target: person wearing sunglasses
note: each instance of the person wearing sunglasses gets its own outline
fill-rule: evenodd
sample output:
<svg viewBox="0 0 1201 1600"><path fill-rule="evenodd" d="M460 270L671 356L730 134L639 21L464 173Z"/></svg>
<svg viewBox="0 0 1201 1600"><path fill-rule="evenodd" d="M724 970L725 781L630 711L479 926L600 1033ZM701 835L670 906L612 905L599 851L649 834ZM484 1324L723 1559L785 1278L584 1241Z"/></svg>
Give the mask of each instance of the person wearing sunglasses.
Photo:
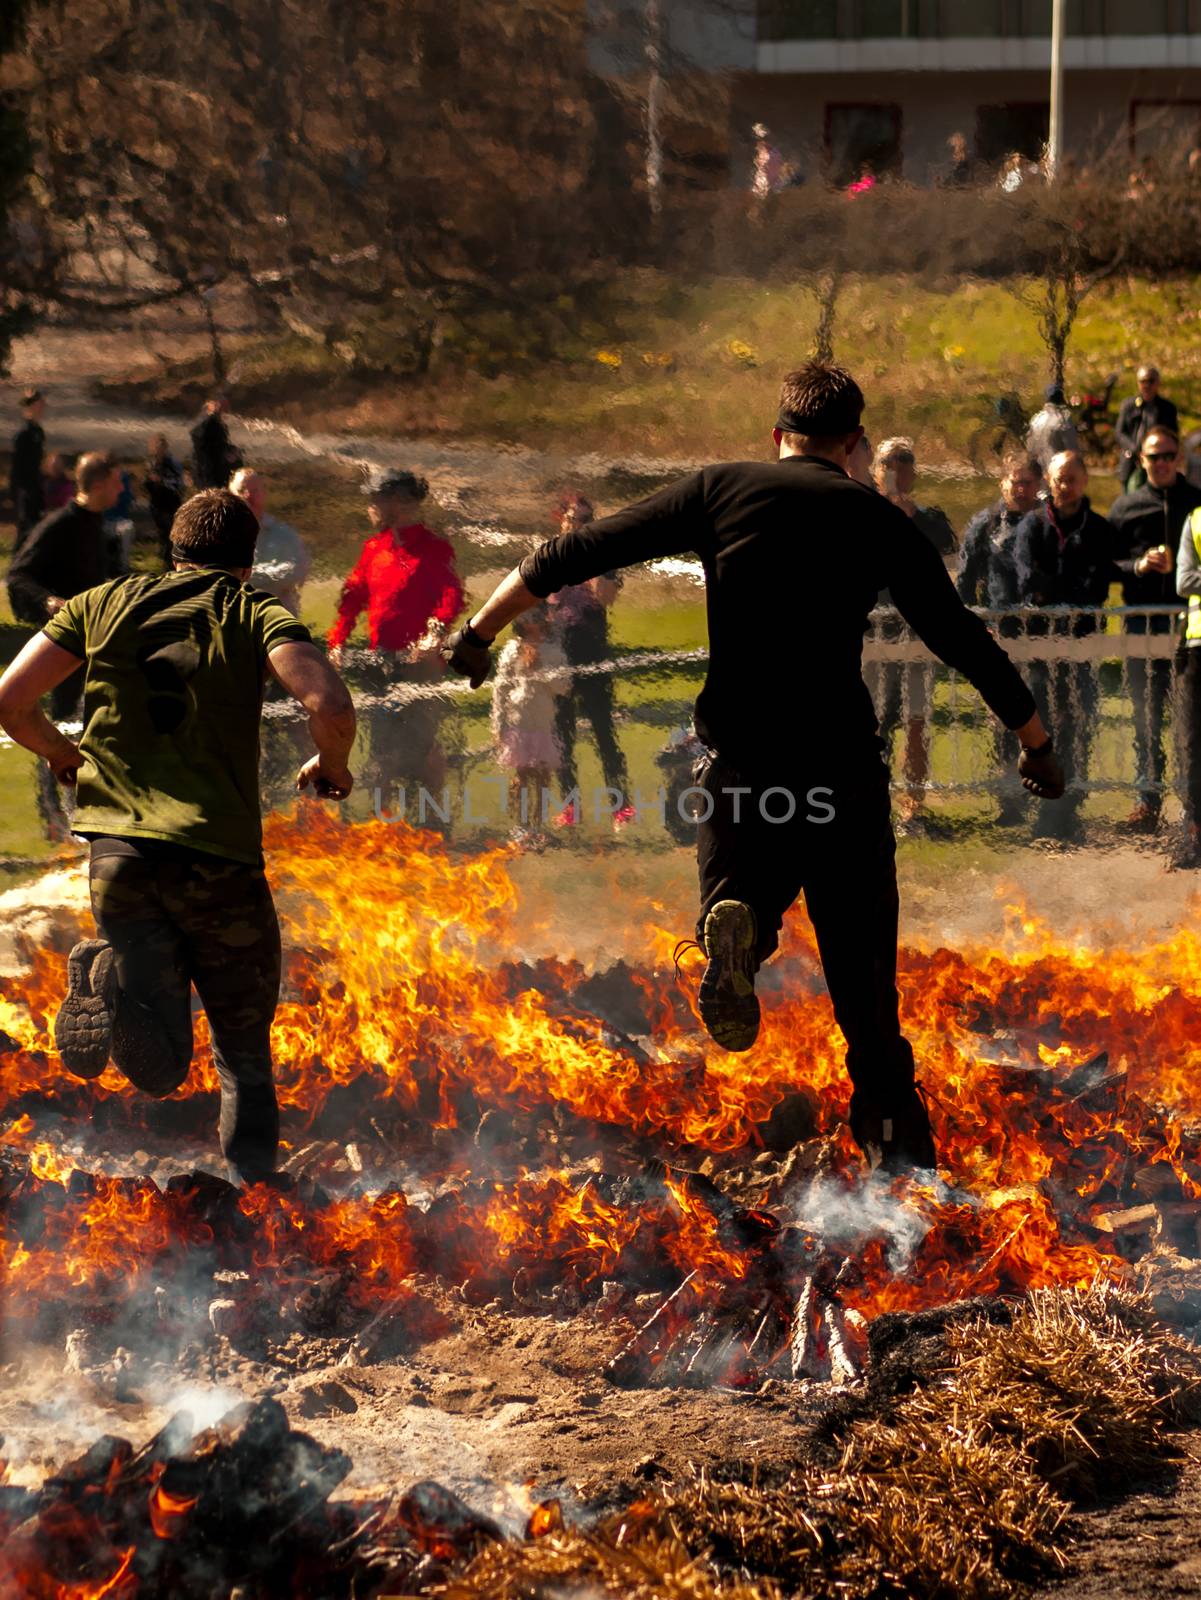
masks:
<svg viewBox="0 0 1201 1600"><path fill-rule="evenodd" d="M1137 394L1122 401L1115 427L1115 441L1118 447L1117 475L1120 484L1127 490L1139 487L1143 480L1142 452L1145 442L1154 427L1166 428L1178 436L1179 426L1177 406L1160 393L1161 378L1157 366L1145 362L1137 370Z"/></svg>
<svg viewBox="0 0 1201 1600"><path fill-rule="evenodd" d="M1182 475L1180 447L1176 434L1165 427L1155 427L1145 435L1138 458L1147 479L1142 486L1118 498L1109 512L1113 558L1121 579L1124 604L1133 608L1177 603L1175 572L1182 529L1194 509L1201 504L1201 492ZM1173 664L1169 658L1150 659L1135 647L1127 654L1128 685L1132 703L1139 802L1126 820L1126 827L1136 833L1154 833L1160 825L1165 764L1164 738L1172 697ZM1134 615L1124 617L1124 631L1131 636L1171 633L1171 615Z"/></svg>

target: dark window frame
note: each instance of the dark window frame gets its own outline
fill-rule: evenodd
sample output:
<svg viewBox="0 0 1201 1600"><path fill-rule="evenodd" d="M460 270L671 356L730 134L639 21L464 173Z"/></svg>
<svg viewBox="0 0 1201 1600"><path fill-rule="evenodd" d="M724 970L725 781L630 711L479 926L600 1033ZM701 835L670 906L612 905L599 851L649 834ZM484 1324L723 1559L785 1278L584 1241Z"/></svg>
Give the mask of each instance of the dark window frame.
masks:
<svg viewBox="0 0 1201 1600"><path fill-rule="evenodd" d="M1001 109L1045 112L1049 124L1049 101L1045 99L1012 99L986 102L975 107L976 122L973 141L975 160L992 160L981 155L981 113L989 109Z"/></svg>
<svg viewBox="0 0 1201 1600"><path fill-rule="evenodd" d="M1165 108L1184 106L1193 108L1197 111L1198 123L1198 138L1201 143L1201 97L1183 96L1172 97L1164 96L1135 96L1129 101L1128 118L1128 150L1131 161L1136 159L1137 115L1139 109L1144 107Z"/></svg>
<svg viewBox="0 0 1201 1600"><path fill-rule="evenodd" d="M895 165L892 169L898 177L904 174L904 111L902 105L896 102L854 100L825 102L823 114L823 160L827 172L831 172L833 163L832 134L833 114L839 111L891 111L893 115L897 155Z"/></svg>

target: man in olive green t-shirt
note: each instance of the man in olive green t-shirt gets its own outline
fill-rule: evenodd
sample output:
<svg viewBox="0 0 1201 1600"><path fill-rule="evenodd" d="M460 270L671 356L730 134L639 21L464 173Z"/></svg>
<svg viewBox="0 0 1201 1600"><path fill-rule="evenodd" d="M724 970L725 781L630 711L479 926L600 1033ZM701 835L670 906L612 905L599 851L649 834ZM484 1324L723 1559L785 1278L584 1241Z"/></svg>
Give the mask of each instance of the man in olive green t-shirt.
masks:
<svg viewBox="0 0 1201 1600"><path fill-rule="evenodd" d="M191 986L194 982L209 1020L221 1090L220 1137L224 1154L240 1178L253 1183L275 1171L279 1118L270 1055L270 1028L279 995L280 932L264 871L258 781L259 730L265 677L269 670L306 710L317 753L300 770L296 785L326 798L345 798L354 782L346 765L356 729L351 695L305 629L275 597L248 587L259 524L245 501L225 490L205 490L182 505L171 528L174 571L158 577L137 576L103 584L69 599L0 677L0 724L16 741L47 760L58 781L77 787L73 832L89 839L92 906L100 938L76 944L68 963L68 993L56 1020L55 1037L64 1065L81 1078L96 1077L111 1059L136 1087L161 1097L185 1081L192 1055ZM45 717L37 701L80 666L85 663L83 730L76 746Z"/></svg>

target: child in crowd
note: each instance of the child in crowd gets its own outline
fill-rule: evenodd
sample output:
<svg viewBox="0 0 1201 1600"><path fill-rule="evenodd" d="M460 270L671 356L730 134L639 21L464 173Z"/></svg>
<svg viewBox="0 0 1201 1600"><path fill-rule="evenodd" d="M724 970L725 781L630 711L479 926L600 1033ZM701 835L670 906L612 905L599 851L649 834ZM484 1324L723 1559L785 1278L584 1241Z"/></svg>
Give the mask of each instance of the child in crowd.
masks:
<svg viewBox="0 0 1201 1600"><path fill-rule="evenodd" d="M515 823L514 842L533 846L543 841L543 793L548 791L561 756L555 728L557 701L570 688L571 678L563 648L554 635L547 608L540 607L516 620L512 636L500 653L495 673L491 716L497 763L510 773L509 798L510 812Z"/></svg>
<svg viewBox="0 0 1201 1600"><path fill-rule="evenodd" d="M76 489L75 479L67 469L66 458L60 453L54 453L48 459L44 482L44 504L46 512L57 510L66 505L74 496Z"/></svg>

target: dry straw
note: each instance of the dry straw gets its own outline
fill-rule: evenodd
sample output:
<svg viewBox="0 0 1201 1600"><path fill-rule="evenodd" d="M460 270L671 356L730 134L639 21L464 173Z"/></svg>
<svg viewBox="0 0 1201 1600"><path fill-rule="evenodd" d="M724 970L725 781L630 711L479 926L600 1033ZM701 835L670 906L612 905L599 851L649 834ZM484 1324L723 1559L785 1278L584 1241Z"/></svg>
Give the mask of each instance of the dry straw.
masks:
<svg viewBox="0 0 1201 1600"><path fill-rule="evenodd" d="M1029 1295L1008 1327L977 1321L947 1328L943 1358L886 1421L860 1417L843 1434L841 1459L830 1469L801 1463L785 1480L770 1484L717 1482L704 1475L586 1533L570 1531L546 1540L492 1547L441 1592L451 1600L539 1600L628 1596L636 1600L763 1600L775 1594L860 1600L900 1594L931 1600L1009 1600L1067 1565L1061 1537L1073 1503L1120 1488L1176 1459L1170 1431L1201 1419L1201 1351L1157 1325L1145 1300L1100 1282L1086 1291L1046 1290Z"/></svg>

